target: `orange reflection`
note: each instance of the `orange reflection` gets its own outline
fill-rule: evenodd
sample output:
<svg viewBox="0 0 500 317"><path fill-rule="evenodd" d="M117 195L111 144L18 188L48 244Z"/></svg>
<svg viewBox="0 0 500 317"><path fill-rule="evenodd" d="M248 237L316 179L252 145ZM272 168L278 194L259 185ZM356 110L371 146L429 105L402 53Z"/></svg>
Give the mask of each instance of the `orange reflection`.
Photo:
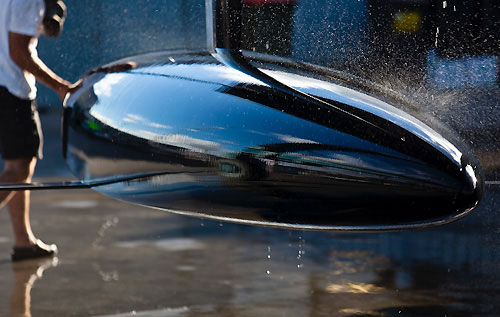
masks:
<svg viewBox="0 0 500 317"><path fill-rule="evenodd" d="M340 313L352 315L375 316L384 316L384 314L374 311L367 311L359 309L353 308L346 308L348 309L343 309L339 311Z"/></svg>
<svg viewBox="0 0 500 317"><path fill-rule="evenodd" d="M332 294L339 293L376 293L382 291L384 288L373 285L375 284L357 283L349 283L351 282L344 284L330 284L326 287L326 291L329 293L334 293Z"/></svg>

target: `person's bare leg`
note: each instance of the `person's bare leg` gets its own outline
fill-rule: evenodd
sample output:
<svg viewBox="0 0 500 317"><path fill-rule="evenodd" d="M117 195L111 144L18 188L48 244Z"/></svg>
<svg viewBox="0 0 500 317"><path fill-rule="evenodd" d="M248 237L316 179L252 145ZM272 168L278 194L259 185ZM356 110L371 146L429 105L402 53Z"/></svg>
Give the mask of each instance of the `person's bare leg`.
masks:
<svg viewBox="0 0 500 317"><path fill-rule="evenodd" d="M57 246L53 244L48 245L35 238L31 228L29 215L30 201L30 196L29 191L18 191L11 194L5 195L3 203L7 203L14 232L14 246L12 256L12 261L18 261L42 257L52 256L57 254ZM36 157L26 159L5 160L5 167L4 172L0 177L0 181L15 183L26 183L30 182L33 175L36 163Z"/></svg>
<svg viewBox="0 0 500 317"><path fill-rule="evenodd" d="M29 210L30 196L29 191L20 191L18 192L12 192L0 193L0 205L7 203L12 224L14 233L14 247L21 247L33 245L37 242L31 229L29 217ZM36 158L30 158L28 159L21 159L5 160L4 165L4 171L0 177L0 182L5 183L19 183L30 182L33 175L36 163Z"/></svg>
<svg viewBox="0 0 500 317"><path fill-rule="evenodd" d="M31 228L29 215L30 201L30 191L17 191L12 197L7 204L8 206L14 232L14 247L23 247L33 245L36 243L36 239L33 233Z"/></svg>
<svg viewBox="0 0 500 317"><path fill-rule="evenodd" d="M23 160L4 160L4 169L0 177L0 183L7 184L18 183L22 182L22 176L19 175L19 170L24 164L29 166L29 162L27 163ZM12 197L16 193L13 191L0 191L0 208L4 206Z"/></svg>

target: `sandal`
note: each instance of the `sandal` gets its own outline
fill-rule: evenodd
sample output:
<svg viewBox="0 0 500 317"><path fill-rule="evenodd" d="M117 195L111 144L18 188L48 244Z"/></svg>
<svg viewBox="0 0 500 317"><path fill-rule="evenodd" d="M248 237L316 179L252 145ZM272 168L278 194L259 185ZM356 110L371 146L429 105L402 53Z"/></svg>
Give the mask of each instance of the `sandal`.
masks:
<svg viewBox="0 0 500 317"><path fill-rule="evenodd" d="M18 261L37 258L44 257L48 257L56 255L58 250L55 244L48 245L44 243L40 240L37 240L35 245L27 247L14 247L13 252L11 256L13 261Z"/></svg>

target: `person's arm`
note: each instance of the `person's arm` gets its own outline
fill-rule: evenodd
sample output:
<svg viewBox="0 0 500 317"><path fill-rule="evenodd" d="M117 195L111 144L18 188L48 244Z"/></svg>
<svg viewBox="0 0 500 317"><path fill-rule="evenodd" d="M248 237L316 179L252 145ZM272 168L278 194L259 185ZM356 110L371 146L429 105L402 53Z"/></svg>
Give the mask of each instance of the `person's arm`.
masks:
<svg viewBox="0 0 500 317"><path fill-rule="evenodd" d="M31 36L12 32L9 32L9 51L12 61L22 69L34 75L37 80L55 91L61 100L63 100L66 94L75 88L71 83L63 79L56 74L37 56L32 54L29 48L31 43L35 38Z"/></svg>

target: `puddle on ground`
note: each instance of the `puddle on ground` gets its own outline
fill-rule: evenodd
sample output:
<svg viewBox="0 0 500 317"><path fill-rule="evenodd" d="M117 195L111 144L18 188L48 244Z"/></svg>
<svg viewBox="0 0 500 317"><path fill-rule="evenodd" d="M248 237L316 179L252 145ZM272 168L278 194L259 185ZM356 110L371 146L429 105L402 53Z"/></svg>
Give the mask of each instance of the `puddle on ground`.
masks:
<svg viewBox="0 0 500 317"><path fill-rule="evenodd" d="M188 238L176 238L172 239L150 240L125 241L116 243L115 246L123 248L134 248L146 246L151 246L165 251L174 252L192 250L197 250L204 249L205 245L201 242L197 240Z"/></svg>
<svg viewBox="0 0 500 317"><path fill-rule="evenodd" d="M50 204L49 206L51 207L58 208L63 208L82 209L93 208L98 206L98 202L93 200L61 200L63 201L58 201Z"/></svg>
<svg viewBox="0 0 500 317"><path fill-rule="evenodd" d="M187 314L191 310L187 307L181 307L177 308L169 308L157 310L143 311L132 311L128 313L123 313L111 315L107 315L93 316L94 317L179 317L188 316Z"/></svg>
<svg viewBox="0 0 500 317"><path fill-rule="evenodd" d="M496 274L500 256L497 232L490 229L487 236L477 234L477 222L498 228L497 199L484 201L486 212L463 219L460 223L423 231L374 234L340 234L287 230L230 224L179 216L110 201L106 210L90 209L79 215L77 226L63 209L51 209L34 215L52 216L39 221L40 237L50 239L55 233L60 247L60 264L54 269L47 269L42 280L38 276L32 284L31 312L36 317L68 316L131 317L143 316L180 317L285 316L289 317L360 316L412 316L416 315L463 316L475 315L498 316L500 311L500 280ZM26 294L26 283L15 284L6 253L6 262L0 265L0 284L7 286L0 290L0 316L8 316L10 293ZM10 223L4 220L2 230L8 233ZM6 252L10 251L10 246L2 244ZM76 235L75 227L81 228Z"/></svg>

